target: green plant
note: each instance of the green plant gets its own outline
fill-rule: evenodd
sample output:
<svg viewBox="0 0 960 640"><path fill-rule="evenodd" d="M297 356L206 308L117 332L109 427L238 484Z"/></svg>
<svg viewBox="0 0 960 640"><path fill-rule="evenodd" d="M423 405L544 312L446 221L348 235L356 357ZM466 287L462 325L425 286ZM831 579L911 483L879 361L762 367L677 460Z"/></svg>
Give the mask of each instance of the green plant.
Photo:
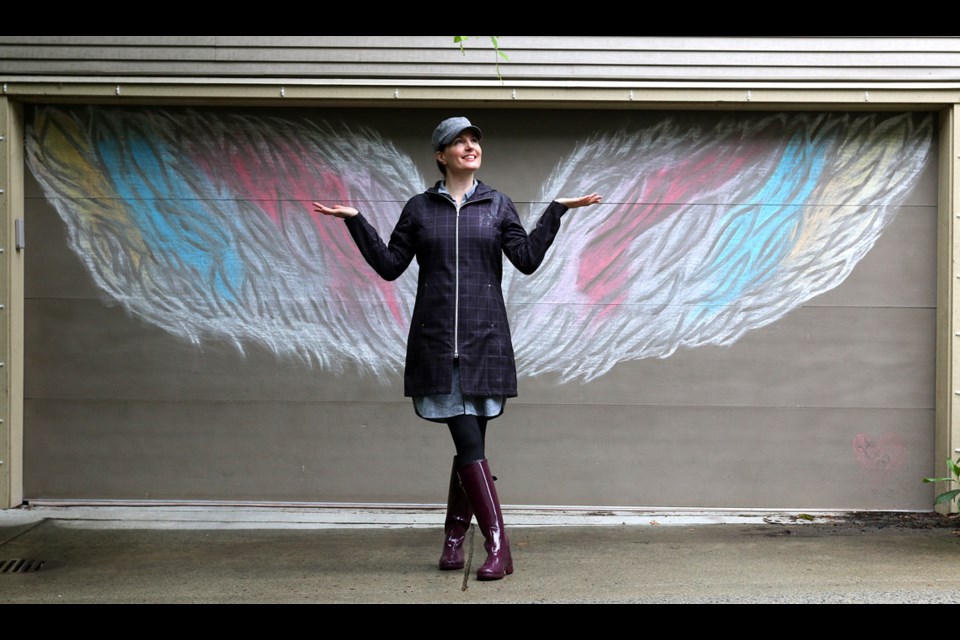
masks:
<svg viewBox="0 0 960 640"><path fill-rule="evenodd" d="M951 476L934 478L924 478L922 482L931 483L943 482L960 484L960 456L956 462L947 458L947 467ZM954 501L960 497L960 489L953 489L940 493L936 498L934 504L937 505Z"/></svg>
<svg viewBox="0 0 960 640"><path fill-rule="evenodd" d="M495 66L497 77L502 82L504 81L500 72L499 63L500 58L509 62L509 57L499 48L499 36L489 36L491 42L495 53ZM454 36L453 39L454 43L459 45L460 51L462 55L465 55L465 49L464 44L471 36Z"/></svg>

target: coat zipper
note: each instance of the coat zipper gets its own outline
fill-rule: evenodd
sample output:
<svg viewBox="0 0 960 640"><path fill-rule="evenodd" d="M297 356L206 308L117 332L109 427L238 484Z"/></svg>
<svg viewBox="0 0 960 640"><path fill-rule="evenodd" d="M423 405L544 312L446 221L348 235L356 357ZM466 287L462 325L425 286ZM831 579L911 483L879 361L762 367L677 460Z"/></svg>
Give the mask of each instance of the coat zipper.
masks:
<svg viewBox="0 0 960 640"><path fill-rule="evenodd" d="M465 199L462 203L458 204L452 197L444 194L437 194L443 196L454 205L456 213L455 236L455 296L454 319L454 359L459 359L459 300L460 296L459 257L459 233L460 211L461 207L467 203ZM470 202L479 202L490 199L489 197L484 197Z"/></svg>
<svg viewBox="0 0 960 640"><path fill-rule="evenodd" d="M455 250L455 259L456 263L455 270L455 301L454 334L454 358L456 361L459 357L458 349L459 345L458 329L459 331L459 301L460 295L459 260L459 227L460 209L462 205L455 202L456 210Z"/></svg>

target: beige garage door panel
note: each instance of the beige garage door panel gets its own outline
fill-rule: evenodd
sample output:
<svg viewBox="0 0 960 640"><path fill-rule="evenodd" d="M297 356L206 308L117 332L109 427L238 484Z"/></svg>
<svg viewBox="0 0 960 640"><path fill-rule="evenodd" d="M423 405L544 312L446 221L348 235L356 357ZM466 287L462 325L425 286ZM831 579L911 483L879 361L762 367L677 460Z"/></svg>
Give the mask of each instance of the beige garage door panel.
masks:
<svg viewBox="0 0 960 640"><path fill-rule="evenodd" d="M555 494L562 504L710 507L827 508L896 509L923 508L929 499L928 487L916 480L926 474L933 437L928 424L934 419L932 410L872 410L706 407L609 407L603 412L589 406L513 407L512 424L494 439L504 502L525 504L539 503L544 495Z"/></svg>

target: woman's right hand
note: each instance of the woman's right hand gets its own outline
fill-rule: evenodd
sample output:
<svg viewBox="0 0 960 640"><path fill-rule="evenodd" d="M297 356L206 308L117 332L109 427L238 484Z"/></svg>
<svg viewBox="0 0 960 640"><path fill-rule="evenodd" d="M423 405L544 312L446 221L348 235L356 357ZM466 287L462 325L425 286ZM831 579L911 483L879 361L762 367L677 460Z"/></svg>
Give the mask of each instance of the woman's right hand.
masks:
<svg viewBox="0 0 960 640"><path fill-rule="evenodd" d="M318 202L313 202L314 209L315 213L320 213L324 215L334 216L340 218L351 218L359 213L356 209L340 205L335 205L331 207L326 206Z"/></svg>

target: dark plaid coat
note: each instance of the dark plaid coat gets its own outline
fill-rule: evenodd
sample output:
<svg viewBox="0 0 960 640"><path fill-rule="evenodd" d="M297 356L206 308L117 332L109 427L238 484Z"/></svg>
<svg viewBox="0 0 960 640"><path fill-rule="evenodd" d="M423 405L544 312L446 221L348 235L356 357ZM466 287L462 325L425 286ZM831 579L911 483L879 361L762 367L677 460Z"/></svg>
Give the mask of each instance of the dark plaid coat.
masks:
<svg viewBox="0 0 960 640"><path fill-rule="evenodd" d="M525 275L536 271L557 234L566 207L556 202L550 204L529 236L523 228L512 200L481 182L471 197L463 203L458 216L454 201L438 192L439 184L407 202L386 246L362 214L346 219L347 227L366 261L386 280L397 279L416 256L419 267L417 293L408 339L405 372L405 396L413 396L450 393L453 358L458 358L463 392L468 395L516 397L517 381L514 354L501 286L503 254Z"/></svg>

